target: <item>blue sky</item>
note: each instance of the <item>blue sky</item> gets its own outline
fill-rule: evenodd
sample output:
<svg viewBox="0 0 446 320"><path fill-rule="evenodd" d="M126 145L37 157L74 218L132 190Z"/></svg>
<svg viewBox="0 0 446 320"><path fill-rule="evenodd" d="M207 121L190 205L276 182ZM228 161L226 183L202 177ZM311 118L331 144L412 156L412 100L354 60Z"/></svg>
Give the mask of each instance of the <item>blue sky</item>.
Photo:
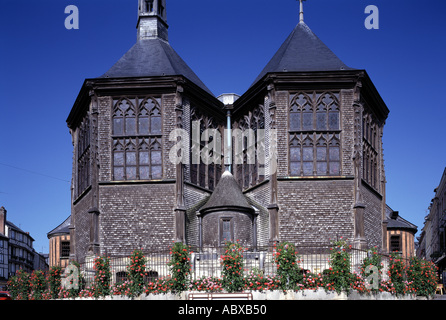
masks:
<svg viewBox="0 0 446 320"><path fill-rule="evenodd" d="M8 209L8 220L30 233L35 240L34 247L39 252L49 252L47 234L70 215L70 188L72 156L71 138L65 122L85 78L98 77L107 71L136 41L137 0L55 0L33 1L2 0L0 17L0 205ZM445 81L446 33L446 2L435 0L416 1L412 0L307 0L305 4L305 22L338 57L349 66L367 71L390 110L384 136L385 161L387 180L387 203L405 218L422 228L427 209L446 165L445 126L446 114ZM291 0L194 0L167 0L170 43L215 95L223 93L244 93L298 22L298 2ZM76 5L79 10L79 30L67 30L63 24L67 15L64 11L67 5ZM379 30L367 30L364 26L366 5L379 7Z"/></svg>

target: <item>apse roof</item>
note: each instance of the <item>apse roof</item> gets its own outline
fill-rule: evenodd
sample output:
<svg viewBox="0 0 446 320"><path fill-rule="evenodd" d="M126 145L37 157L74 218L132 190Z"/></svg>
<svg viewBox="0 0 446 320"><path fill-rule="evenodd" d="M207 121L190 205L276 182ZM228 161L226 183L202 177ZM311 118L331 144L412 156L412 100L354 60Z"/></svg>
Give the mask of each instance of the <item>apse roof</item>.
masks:
<svg viewBox="0 0 446 320"><path fill-rule="evenodd" d="M387 229L405 229L412 230L415 232L417 232L418 227L415 225L406 220L400 216L398 211L394 211L388 206L386 207Z"/></svg>
<svg viewBox="0 0 446 320"><path fill-rule="evenodd" d="M268 73L283 72L325 71L346 70L355 70L346 65L319 39L303 21L300 21L285 41L254 82L255 84Z"/></svg>
<svg viewBox="0 0 446 320"><path fill-rule="evenodd" d="M239 210L250 211L254 211L253 207L249 204L246 198L237 182L233 176L229 171L225 171L208 201L200 210L200 212L211 210L220 210L218 209L226 210L230 209Z"/></svg>
<svg viewBox="0 0 446 320"><path fill-rule="evenodd" d="M145 77L158 76L175 76L179 75L183 76L213 96L212 93L170 45L167 41L159 38L148 39L138 40L134 46L126 53L103 75L99 78Z"/></svg>
<svg viewBox="0 0 446 320"><path fill-rule="evenodd" d="M70 232L69 228L71 223L71 214L67 219L58 226L52 230L53 231L48 232L47 237L49 238L54 235L61 234L69 234Z"/></svg>

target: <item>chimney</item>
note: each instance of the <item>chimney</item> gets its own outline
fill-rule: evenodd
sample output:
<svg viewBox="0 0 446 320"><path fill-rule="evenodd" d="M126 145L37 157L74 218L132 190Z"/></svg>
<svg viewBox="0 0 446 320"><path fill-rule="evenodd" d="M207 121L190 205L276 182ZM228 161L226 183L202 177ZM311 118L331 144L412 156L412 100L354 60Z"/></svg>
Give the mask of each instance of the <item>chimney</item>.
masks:
<svg viewBox="0 0 446 320"><path fill-rule="evenodd" d="M6 226L6 218L7 212L5 208L3 207L1 207L0 210L0 234L1 234L5 235L6 231L5 224Z"/></svg>

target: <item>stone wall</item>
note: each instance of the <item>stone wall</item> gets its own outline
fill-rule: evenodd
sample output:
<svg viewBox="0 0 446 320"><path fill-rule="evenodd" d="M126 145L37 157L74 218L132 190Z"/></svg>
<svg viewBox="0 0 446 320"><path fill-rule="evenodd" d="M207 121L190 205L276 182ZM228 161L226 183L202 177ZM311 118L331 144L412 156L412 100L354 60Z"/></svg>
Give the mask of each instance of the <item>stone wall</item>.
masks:
<svg viewBox="0 0 446 320"><path fill-rule="evenodd" d="M291 180L278 182L279 225L280 235L280 241L290 241L300 245L309 245L326 244L340 236L351 239L353 236L354 226L352 209L353 207L353 180Z"/></svg>

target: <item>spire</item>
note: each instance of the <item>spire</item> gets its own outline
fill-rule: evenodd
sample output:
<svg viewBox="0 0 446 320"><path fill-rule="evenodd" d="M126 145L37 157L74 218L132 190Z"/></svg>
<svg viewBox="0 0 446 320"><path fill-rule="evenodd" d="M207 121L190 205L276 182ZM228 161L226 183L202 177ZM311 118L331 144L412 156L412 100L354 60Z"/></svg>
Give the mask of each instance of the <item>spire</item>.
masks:
<svg viewBox="0 0 446 320"><path fill-rule="evenodd" d="M138 12L137 35L137 39L141 40L159 38L168 41L168 27L167 23L166 6L166 0L138 0L139 2Z"/></svg>
<svg viewBox="0 0 446 320"><path fill-rule="evenodd" d="M300 8L299 19L299 23L304 23L304 16L303 5L303 1L307 1L305 0L299 0L300 2Z"/></svg>

